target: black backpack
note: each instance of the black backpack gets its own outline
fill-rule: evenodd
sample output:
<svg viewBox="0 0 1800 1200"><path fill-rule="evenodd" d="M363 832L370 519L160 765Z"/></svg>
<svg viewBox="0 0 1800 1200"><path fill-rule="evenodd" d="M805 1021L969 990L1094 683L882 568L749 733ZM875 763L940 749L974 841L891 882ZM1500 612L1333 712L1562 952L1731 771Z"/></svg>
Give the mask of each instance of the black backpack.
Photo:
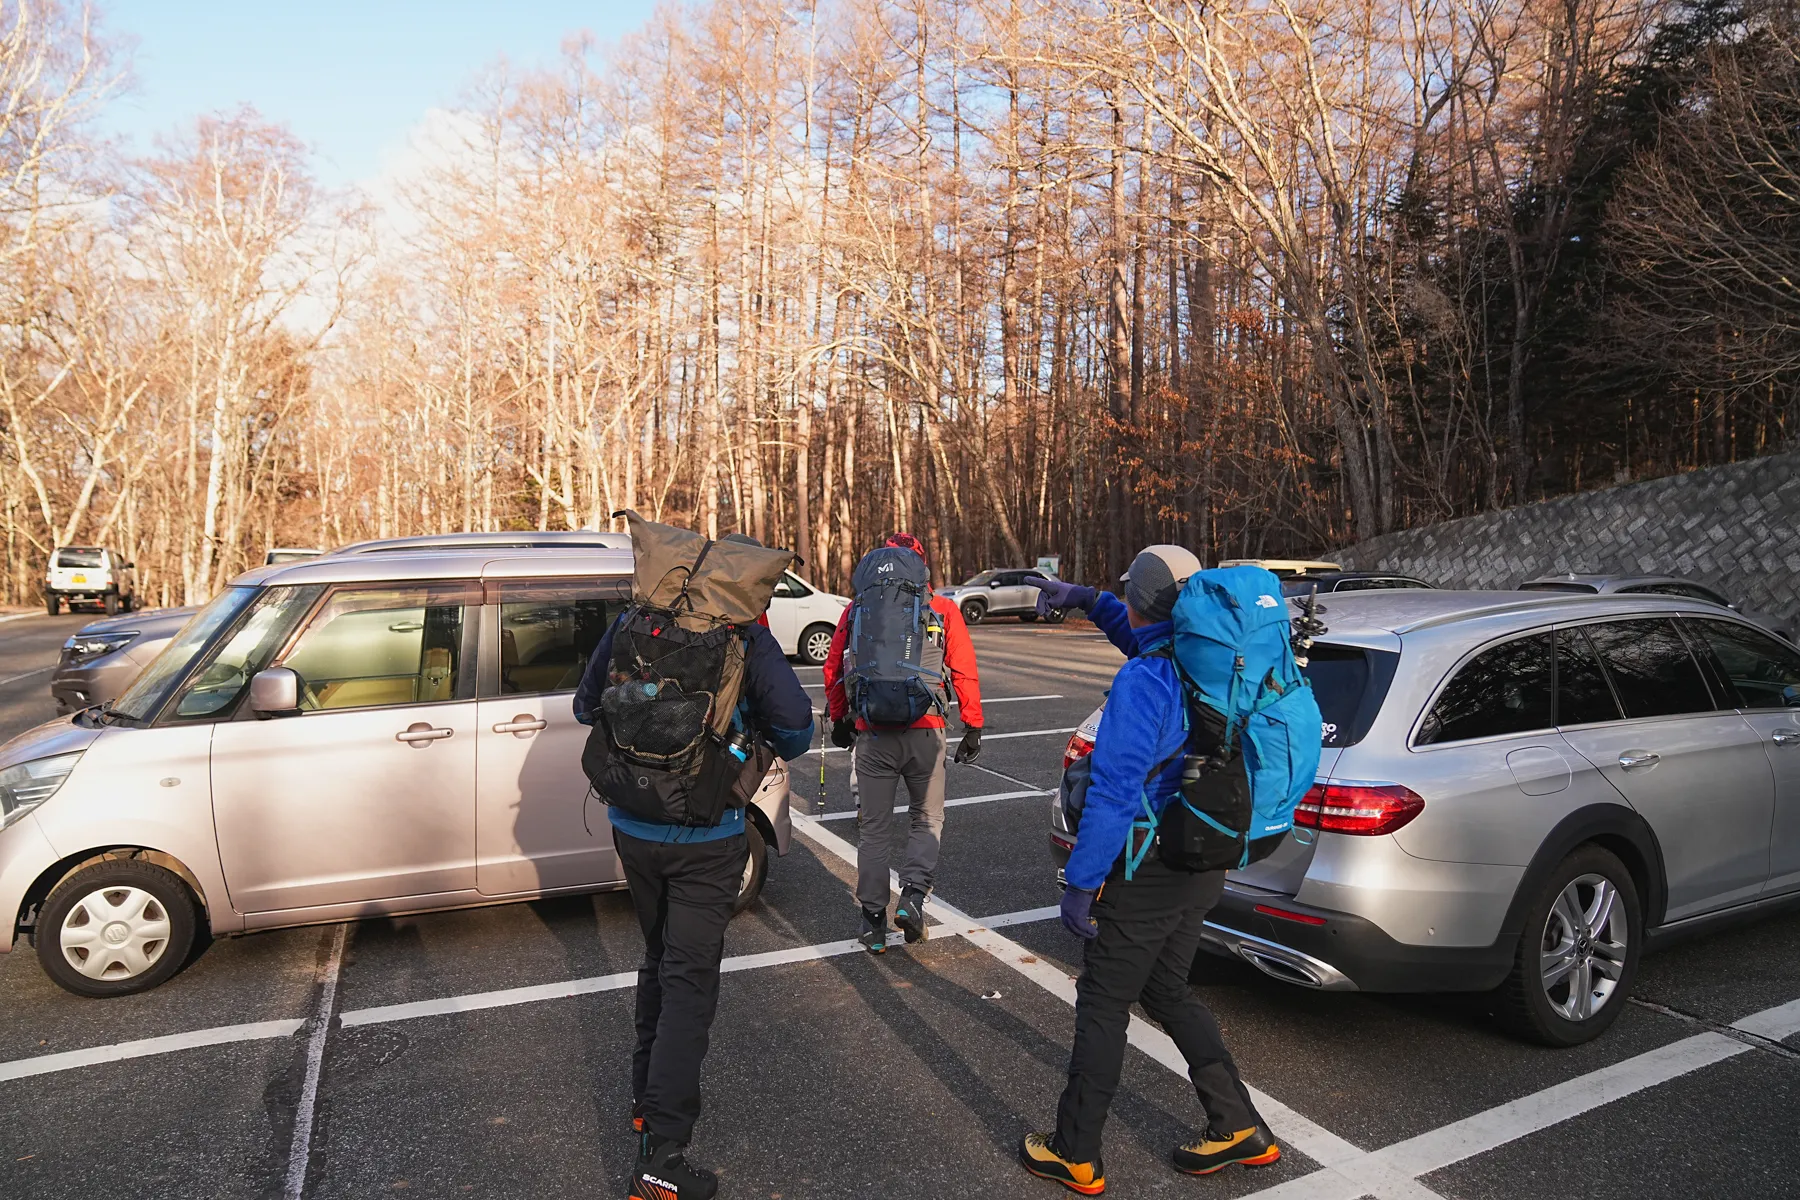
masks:
<svg viewBox="0 0 1800 1200"><path fill-rule="evenodd" d="M908 549L882 546L864 555L852 574L854 605L848 643L850 663L844 678L850 709L870 728L906 728L934 710L944 712L944 628L941 616L932 608L928 571L923 558Z"/></svg>
<svg viewBox="0 0 1800 1200"><path fill-rule="evenodd" d="M634 605L615 629L600 710L581 757L584 770L603 801L632 817L661 823L705 827L717 825L725 810L747 806L776 757L767 744L737 726L723 737L712 728L716 708L735 709L743 670L745 630L729 623L699 634L676 625L669 611Z"/></svg>
<svg viewBox="0 0 1800 1200"><path fill-rule="evenodd" d="M602 801L632 817L659 823L703 827L716 826L726 809L748 805L774 760L774 751L748 729L738 709L745 672L747 640L781 573L792 561L792 553L730 542L714 542L692 532L650 522L630 513L634 555L634 601L614 628L599 709L582 755L582 766Z"/></svg>

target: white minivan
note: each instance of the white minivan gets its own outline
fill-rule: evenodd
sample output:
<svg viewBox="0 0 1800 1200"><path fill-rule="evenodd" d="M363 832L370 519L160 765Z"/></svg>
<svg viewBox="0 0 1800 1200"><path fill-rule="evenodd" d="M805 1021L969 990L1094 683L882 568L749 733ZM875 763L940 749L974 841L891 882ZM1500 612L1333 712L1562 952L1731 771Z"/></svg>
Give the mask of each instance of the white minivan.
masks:
<svg viewBox="0 0 1800 1200"><path fill-rule="evenodd" d="M628 549L465 548L331 556L258 568L239 577L184 627L113 705L87 708L18 736L0 750L0 953L28 931L45 971L63 988L83 996L116 996L156 986L180 969L202 929L218 935L624 887L606 816L579 763L590 730L575 720L571 698L590 655L630 596L632 556ZM769 851L789 848L788 767L777 759L747 813L747 851L737 908L748 907L766 879Z"/></svg>

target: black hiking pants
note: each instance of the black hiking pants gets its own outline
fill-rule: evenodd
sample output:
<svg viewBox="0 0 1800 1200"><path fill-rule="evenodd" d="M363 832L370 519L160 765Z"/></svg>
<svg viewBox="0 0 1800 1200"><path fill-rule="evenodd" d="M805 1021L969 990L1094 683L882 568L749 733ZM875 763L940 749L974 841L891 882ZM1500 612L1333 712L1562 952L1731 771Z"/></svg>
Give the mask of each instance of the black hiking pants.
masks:
<svg viewBox="0 0 1800 1200"><path fill-rule="evenodd" d="M717 1005L724 934L738 893L748 850L744 835L697 843L662 843L643 840L614 829L613 835L646 943L636 985L636 1044L632 1065L632 1097L643 1104L646 1130L685 1145L701 1110L700 1074Z"/></svg>
<svg viewBox="0 0 1800 1200"><path fill-rule="evenodd" d="M1090 1162L1100 1158L1103 1127L1121 1076L1132 1003L1141 1002L1146 1013L1172 1038L1188 1064L1190 1078L1213 1127L1232 1132L1261 1123L1210 1010L1190 991L1189 976L1205 919L1221 895L1225 872L1189 873L1165 867L1153 850L1128 882L1121 862L1116 864L1091 912L1101 931L1086 945L1083 971L1077 983L1076 1028L1066 1087L1060 1099L1054 1148L1071 1161Z"/></svg>

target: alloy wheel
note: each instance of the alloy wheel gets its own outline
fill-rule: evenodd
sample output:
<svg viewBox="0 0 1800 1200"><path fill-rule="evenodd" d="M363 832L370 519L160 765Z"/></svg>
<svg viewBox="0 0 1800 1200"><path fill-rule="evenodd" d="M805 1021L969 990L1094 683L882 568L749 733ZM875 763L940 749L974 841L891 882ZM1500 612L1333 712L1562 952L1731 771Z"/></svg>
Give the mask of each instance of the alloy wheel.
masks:
<svg viewBox="0 0 1800 1200"><path fill-rule="evenodd" d="M832 631L818 629L806 635L802 647L802 654L806 661L813 664L822 664L827 660L833 636Z"/></svg>
<svg viewBox="0 0 1800 1200"><path fill-rule="evenodd" d="M64 958L76 971L93 980L118 981L133 978L155 966L168 946L171 932L170 917L156 897L136 886L101 887L78 900L61 924L58 944Z"/></svg>
<svg viewBox="0 0 1800 1200"><path fill-rule="evenodd" d="M1542 935L1540 951L1540 977L1546 998L1555 1012L1568 1021L1586 1021L1602 1010L1612 998L1625 971L1630 935L1626 910L1615 885L1603 875L1587 872L1568 882L1551 908Z"/></svg>

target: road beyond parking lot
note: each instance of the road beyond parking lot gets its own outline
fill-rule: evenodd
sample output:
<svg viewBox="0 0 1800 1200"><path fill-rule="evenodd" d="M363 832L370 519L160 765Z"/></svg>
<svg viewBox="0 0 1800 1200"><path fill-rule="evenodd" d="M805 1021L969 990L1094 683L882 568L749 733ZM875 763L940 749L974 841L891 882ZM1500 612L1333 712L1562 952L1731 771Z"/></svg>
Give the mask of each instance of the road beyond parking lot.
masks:
<svg viewBox="0 0 1800 1200"><path fill-rule="evenodd" d="M628 1125L632 974L642 942L623 894L606 894L222 940L160 990L109 1002L76 1000L47 981L25 943L0 960L0 1197L369 1197L374 1196L623 1197L634 1144ZM976 628L990 729L979 764L953 767L931 941L874 959L855 948L854 841L845 754L827 752L825 808L800 821L794 852L774 864L761 902L733 924L693 1158L721 1172L723 1197L1054 1197L1063 1189L1024 1176L1012 1158L1020 1134L1051 1124L1069 1047L1078 943L1057 924L1045 811L1067 733L1096 705L1120 659L1091 630L997 623ZM1174 1174L1165 1157L1202 1120L1178 1056L1162 1033L1140 1019L1105 1143L1109 1195L1447 1198L1790 1196L1800 1189L1800 917L1784 917L1694 942L1644 960L1634 1004L1598 1042L1563 1052L1512 1042L1486 1019L1482 997L1386 997L1305 992L1223 959L1203 959L1195 976L1286 1151L1279 1165L1200 1180ZM39 616L0 625L0 680L32 668L74 626ZM47 672L0 688L0 719L24 720L34 693L48 713ZM815 810L819 759L808 755L793 771L796 813Z"/></svg>

